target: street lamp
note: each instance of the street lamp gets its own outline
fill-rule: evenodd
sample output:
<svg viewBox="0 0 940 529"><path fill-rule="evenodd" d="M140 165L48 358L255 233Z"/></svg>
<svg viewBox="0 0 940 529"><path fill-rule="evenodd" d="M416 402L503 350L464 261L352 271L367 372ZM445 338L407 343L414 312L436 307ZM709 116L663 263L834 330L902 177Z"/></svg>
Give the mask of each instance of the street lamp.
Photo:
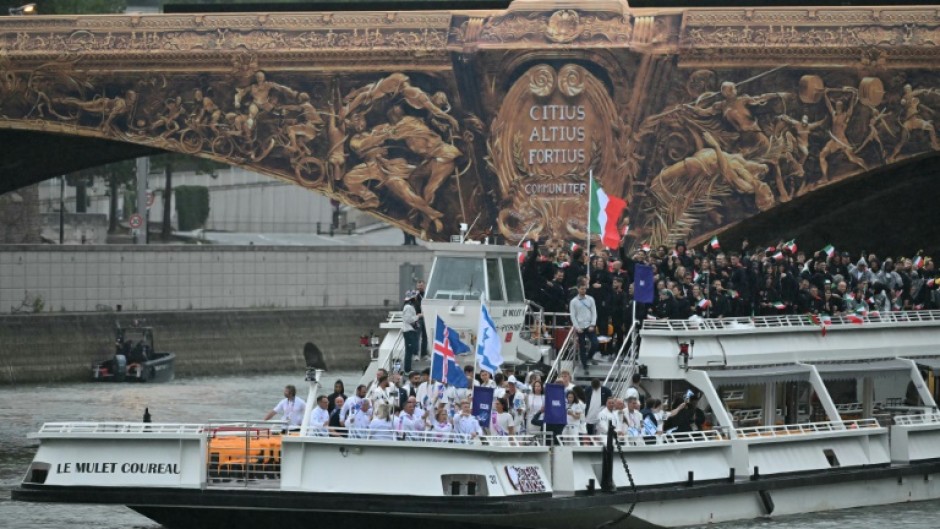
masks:
<svg viewBox="0 0 940 529"><path fill-rule="evenodd" d="M12 7L8 9L9 15L14 16L18 16L33 15L37 12L35 3L30 3L17 7Z"/></svg>

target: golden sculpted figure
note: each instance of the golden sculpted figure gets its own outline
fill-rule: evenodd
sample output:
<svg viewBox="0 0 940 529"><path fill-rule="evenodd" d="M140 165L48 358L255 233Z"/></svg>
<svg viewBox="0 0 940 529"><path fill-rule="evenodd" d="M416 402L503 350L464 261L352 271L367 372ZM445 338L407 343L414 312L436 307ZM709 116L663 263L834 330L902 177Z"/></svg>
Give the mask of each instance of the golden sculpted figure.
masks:
<svg viewBox="0 0 940 529"><path fill-rule="evenodd" d="M425 215L424 228L433 223L435 230L440 231L443 227L440 220L442 213L432 208L420 195L415 192L408 180L415 167L402 158L389 158L389 149L387 142L395 138L396 133L394 124L383 123L367 131L366 119L360 114L353 114L348 117L348 122L354 133L349 140L349 151L363 161L345 173L343 182L353 197L358 197L360 208L377 209L380 205L379 197L366 184L377 183L376 188L385 189L408 206Z"/></svg>
<svg viewBox="0 0 940 529"><path fill-rule="evenodd" d="M892 160L896 159L915 131L922 131L927 132L933 150L940 150L933 121L924 118L922 113L934 114L933 110L921 104L920 96L938 94L936 89L920 89L914 90L910 84L904 84L903 93L900 103L903 109L901 128L901 138L890 158Z"/></svg>
<svg viewBox="0 0 940 529"><path fill-rule="evenodd" d="M840 91L852 93L851 101L847 109L840 98L833 106L829 93L839 90L827 89L824 98L828 110L831 116L831 125L829 133L830 138L819 154L819 161L822 174L821 182L825 183L829 182L827 156L842 152L848 160L857 165L864 171L868 170L864 161L855 154L855 150L846 136L846 131L858 101L858 93L856 89L849 87L845 87Z"/></svg>
<svg viewBox="0 0 940 529"><path fill-rule="evenodd" d="M72 106L91 114L101 115L102 119L98 128L105 131L113 130L113 124L115 119L122 116L127 117L129 121L133 116L133 109L137 101L137 92L128 89L123 97L118 96L113 98L98 97L89 101L69 97L53 99L53 103L65 106Z"/></svg>

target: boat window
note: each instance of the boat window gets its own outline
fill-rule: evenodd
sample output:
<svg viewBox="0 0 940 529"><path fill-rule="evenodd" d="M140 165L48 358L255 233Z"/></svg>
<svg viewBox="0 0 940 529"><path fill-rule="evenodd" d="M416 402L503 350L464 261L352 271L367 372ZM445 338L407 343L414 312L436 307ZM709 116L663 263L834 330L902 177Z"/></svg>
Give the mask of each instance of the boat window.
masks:
<svg viewBox="0 0 940 529"><path fill-rule="evenodd" d="M519 267L515 259L504 257L502 260L503 273L508 302L524 302L524 294Z"/></svg>
<svg viewBox="0 0 940 529"><path fill-rule="evenodd" d="M438 257L435 261L427 289L426 299L464 300L479 300L484 287L483 260L479 258L453 257Z"/></svg>
<svg viewBox="0 0 940 529"><path fill-rule="evenodd" d="M487 268L488 294L488 301L503 301L504 299L502 288L502 276L498 258L486 258Z"/></svg>

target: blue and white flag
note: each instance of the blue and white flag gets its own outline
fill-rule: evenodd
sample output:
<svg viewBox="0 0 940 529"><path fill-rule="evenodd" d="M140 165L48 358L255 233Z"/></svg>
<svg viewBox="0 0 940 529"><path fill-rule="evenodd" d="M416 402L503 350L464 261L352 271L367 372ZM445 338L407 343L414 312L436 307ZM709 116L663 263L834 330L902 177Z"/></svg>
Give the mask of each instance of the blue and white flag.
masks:
<svg viewBox="0 0 940 529"><path fill-rule="evenodd" d="M489 313L485 305L481 304L481 312L477 337L477 346L476 353L480 368L493 374L498 370L503 362L501 354L501 341L498 334L496 326Z"/></svg>
<svg viewBox="0 0 940 529"><path fill-rule="evenodd" d="M468 388L468 381L462 370L456 361L455 354L467 353L471 349L460 340L457 332L445 325L442 319L438 315L436 323L434 346L430 376L432 380L444 382L458 388Z"/></svg>

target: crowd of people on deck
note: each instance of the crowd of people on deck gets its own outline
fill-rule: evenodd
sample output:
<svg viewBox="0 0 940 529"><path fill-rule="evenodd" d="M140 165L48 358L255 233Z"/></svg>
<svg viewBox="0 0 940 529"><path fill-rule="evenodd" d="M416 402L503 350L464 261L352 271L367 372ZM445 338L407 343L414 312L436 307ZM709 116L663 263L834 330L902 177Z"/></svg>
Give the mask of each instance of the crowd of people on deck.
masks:
<svg viewBox="0 0 940 529"><path fill-rule="evenodd" d="M605 337L607 355L618 350L634 320L712 318L806 314L816 320L821 317L855 316L876 317L881 312L940 309L940 279L933 260L922 256L880 259L874 252L856 257L831 247L812 253L799 250L794 240L755 250L745 240L739 250L725 252L715 239L699 251L679 242L673 247L643 248L636 251L597 249L589 255L580 248L544 247L532 241L521 265L526 298L540 304L549 312L557 313L577 331L582 366L587 373L589 357L599 352L597 336ZM510 445L545 431L553 440L568 439L578 443L598 443L612 426L619 437L654 439L665 434L708 430L704 412L697 407L699 394L693 389L675 399L670 409L644 391L639 375L635 375L624 399L616 398L596 377L587 388L573 384L570 371L562 371L552 383L564 386L566 418L561 424L546 421L546 383L538 370L527 373L476 371L472 365L463 368L470 387L456 387L430 379L430 370L411 371L412 359L427 353L427 338L421 311L424 283L419 281L418 288L407 293L402 328L406 345L403 370L379 369L371 384L358 386L349 396L341 380L336 382L333 393L319 396L310 414L308 434L365 439L472 443L507 438ZM306 407L293 386L286 386L283 399L266 415L265 420L277 416L293 430L301 426ZM652 267L655 286L653 303L634 303L634 280L638 264ZM493 388L489 412L481 415L472 402L475 387Z"/></svg>
<svg viewBox="0 0 940 529"><path fill-rule="evenodd" d="M805 314L818 317L830 317L940 308L940 278L933 259L919 254L912 257L880 257L873 252L855 256L830 246L815 252L800 250L795 241L780 241L773 245L754 248L745 240L738 250L724 251L716 238L700 249L691 249L681 240L672 249L665 246L628 251L622 246L615 251L597 247L589 255L583 249L553 245L544 247L533 241L525 245L530 249L521 264L526 298L539 303L547 312L571 313L572 325L579 327L584 305L593 305L596 332L583 333L582 342L593 338L592 334L608 337L613 345L605 351L617 351L634 319L633 307L635 270L639 263L653 268L655 287L653 303L636 303L635 317L640 324L646 319L680 319ZM594 342L591 352L599 350Z"/></svg>
<svg viewBox="0 0 940 529"><path fill-rule="evenodd" d="M308 435L391 441L397 440L442 442L499 444L502 437L508 445L541 442L539 436L544 433L547 440L567 439L569 444L601 443L611 427L619 437L643 437L653 439L666 433L701 431L706 428L704 413L696 407L699 394L690 390L678 405L667 411L659 399L651 398L642 385L640 375L635 375L624 399L617 398L596 377L587 388L573 384L570 371L562 370L554 383L563 387L566 400L564 421L555 425L546 420L545 384L539 371L531 371L518 377L514 373L481 371L475 375L471 365L463 369L472 387L461 388L429 380L429 370L404 374L379 369L373 382L368 385L359 385L349 396L342 381L336 381L332 394L318 396L309 418ZM263 419L268 420L276 416L291 430L299 429L304 419L305 403L296 393L295 386L286 386L283 398ZM478 410L472 408L474 388L493 388L493 398L488 419L482 420Z"/></svg>

